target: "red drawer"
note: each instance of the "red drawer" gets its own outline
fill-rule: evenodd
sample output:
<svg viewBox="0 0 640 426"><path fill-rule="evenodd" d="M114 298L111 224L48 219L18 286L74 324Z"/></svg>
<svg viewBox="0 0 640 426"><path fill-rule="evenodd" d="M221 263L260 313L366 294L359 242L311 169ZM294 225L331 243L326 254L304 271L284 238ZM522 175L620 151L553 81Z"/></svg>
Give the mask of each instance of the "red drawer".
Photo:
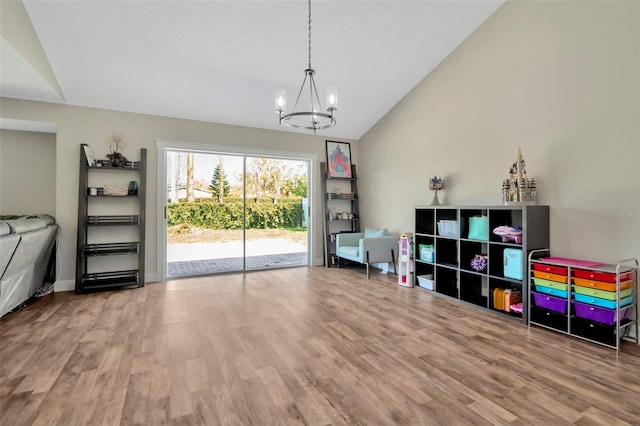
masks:
<svg viewBox="0 0 640 426"><path fill-rule="evenodd" d="M609 273L587 270L574 269L572 274L576 277L596 281L614 283L616 282L616 273ZM629 281L632 277L632 273L630 272L620 274L620 282Z"/></svg>
<svg viewBox="0 0 640 426"><path fill-rule="evenodd" d="M533 263L533 266L534 270L543 272L547 272L558 275L567 275L568 273L568 268L537 263Z"/></svg>

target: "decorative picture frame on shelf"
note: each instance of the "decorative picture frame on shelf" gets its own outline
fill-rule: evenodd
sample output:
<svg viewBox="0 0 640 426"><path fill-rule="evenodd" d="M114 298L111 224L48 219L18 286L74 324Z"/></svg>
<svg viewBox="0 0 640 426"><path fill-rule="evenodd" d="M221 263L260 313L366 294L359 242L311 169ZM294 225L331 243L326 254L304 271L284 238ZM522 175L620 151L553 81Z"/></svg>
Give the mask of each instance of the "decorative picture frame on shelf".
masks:
<svg viewBox="0 0 640 426"><path fill-rule="evenodd" d="M327 166L328 178L340 178L349 179L353 178L351 159L350 143L346 142L339 142L326 140Z"/></svg>

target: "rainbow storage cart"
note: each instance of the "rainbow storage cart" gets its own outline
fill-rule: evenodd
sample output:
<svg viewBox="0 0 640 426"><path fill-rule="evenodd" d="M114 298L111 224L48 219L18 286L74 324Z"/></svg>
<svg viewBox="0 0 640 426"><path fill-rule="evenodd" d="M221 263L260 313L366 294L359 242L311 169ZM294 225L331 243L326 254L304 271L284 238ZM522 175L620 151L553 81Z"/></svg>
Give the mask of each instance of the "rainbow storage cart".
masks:
<svg viewBox="0 0 640 426"><path fill-rule="evenodd" d="M621 343L626 340L639 344L639 333L637 301L638 295L638 268L639 263L637 259L624 259L614 265L591 261L559 257L551 257L548 249L531 251L529 258L530 295L529 314L529 324L543 327L609 347L619 352Z"/></svg>

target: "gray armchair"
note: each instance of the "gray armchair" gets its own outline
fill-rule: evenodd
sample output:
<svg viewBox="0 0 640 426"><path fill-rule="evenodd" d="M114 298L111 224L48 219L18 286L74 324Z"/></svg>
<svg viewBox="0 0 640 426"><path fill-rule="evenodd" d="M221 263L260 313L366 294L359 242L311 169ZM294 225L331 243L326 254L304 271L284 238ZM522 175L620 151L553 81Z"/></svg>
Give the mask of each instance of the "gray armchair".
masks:
<svg viewBox="0 0 640 426"><path fill-rule="evenodd" d="M367 279L369 279L370 275L369 267L371 263L392 263L394 267L394 273L396 272L395 265L395 252L398 246L399 236L395 235L389 235L387 229L377 230L367 228L363 233L350 233L338 234L336 240L336 252L338 267L340 266L340 258L366 265Z"/></svg>

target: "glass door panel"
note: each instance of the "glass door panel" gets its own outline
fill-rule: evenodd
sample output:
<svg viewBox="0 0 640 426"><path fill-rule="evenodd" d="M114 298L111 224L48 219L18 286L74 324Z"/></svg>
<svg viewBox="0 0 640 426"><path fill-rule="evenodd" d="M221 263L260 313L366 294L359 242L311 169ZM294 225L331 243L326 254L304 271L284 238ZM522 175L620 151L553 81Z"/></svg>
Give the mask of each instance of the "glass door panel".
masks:
<svg viewBox="0 0 640 426"><path fill-rule="evenodd" d="M225 155L176 151L168 151L167 157L167 276L170 278L244 270L244 227L243 206L244 198L243 165L244 161L242 156Z"/></svg>
<svg viewBox="0 0 640 426"><path fill-rule="evenodd" d="M265 269L279 267L308 265L308 235L307 231L308 215L308 161L246 156L245 160L246 226L246 270Z"/></svg>

